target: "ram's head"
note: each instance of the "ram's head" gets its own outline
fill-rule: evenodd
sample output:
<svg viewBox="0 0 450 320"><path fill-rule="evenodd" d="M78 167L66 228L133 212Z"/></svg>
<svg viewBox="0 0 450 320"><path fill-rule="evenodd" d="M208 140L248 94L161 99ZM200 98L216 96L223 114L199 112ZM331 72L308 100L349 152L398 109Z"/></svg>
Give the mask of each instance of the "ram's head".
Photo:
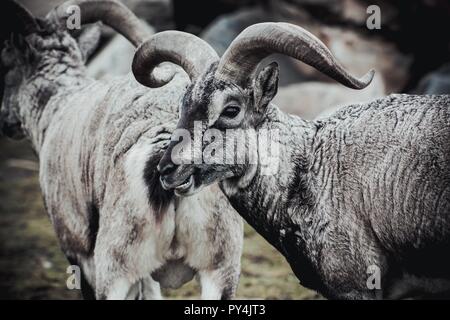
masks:
<svg viewBox="0 0 450 320"><path fill-rule="evenodd" d="M277 92L279 71L275 62L263 68L259 68L261 61L272 53L286 54L310 65L347 87L361 89L367 86L373 80L373 69L360 79L353 77L340 65L322 42L313 35L300 27L285 23L261 23L249 27L236 38L221 59L206 42L192 35L176 31L163 32L155 35L139 47L133 62L133 72L139 82L150 87L157 87L163 85L152 77L152 71L159 64L167 61L181 65L191 78L192 82L184 97L180 111L180 117L177 129L172 136L172 141L159 164L162 185L166 188L174 188L176 193L184 195L192 194L203 186L226 179L241 179L251 167L257 167L259 163L251 163L251 159L258 159L257 141L260 137L251 134L256 131L269 111L267 107Z"/></svg>

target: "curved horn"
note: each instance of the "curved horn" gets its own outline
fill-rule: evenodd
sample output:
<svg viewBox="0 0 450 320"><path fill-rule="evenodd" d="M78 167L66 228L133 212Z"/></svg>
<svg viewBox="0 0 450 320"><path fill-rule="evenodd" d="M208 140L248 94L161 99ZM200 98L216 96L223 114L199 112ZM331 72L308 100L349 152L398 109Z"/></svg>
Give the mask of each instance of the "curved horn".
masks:
<svg viewBox="0 0 450 320"><path fill-rule="evenodd" d="M334 57L325 45L316 37L301 27L287 23L259 23L251 26L244 30L231 44L221 59L215 76L220 79L227 80L237 84L243 87L247 85L260 62L272 53L279 53L287 55L297 59L315 68L335 80L348 87L355 89L362 89L369 85L374 75L374 70L371 70L365 75L359 79L349 74L339 62Z"/></svg>
<svg viewBox="0 0 450 320"><path fill-rule="evenodd" d="M13 30L19 32L24 35L27 35L35 32L39 30L39 26L36 21L33 15L24 7L12 0L7 0L5 4L2 4L3 8L2 9L2 18L8 14L8 18L2 19L2 21L11 21L13 24Z"/></svg>
<svg viewBox="0 0 450 320"><path fill-rule="evenodd" d="M154 88L159 87L167 83L171 80L162 82L156 79L153 75L153 69L162 62L171 62L182 67L190 77L193 82L212 64L219 61L219 57L213 48L205 41L191 34L179 31L164 31L154 35L139 47L136 52L133 60L132 67L133 73L137 81L146 86Z"/></svg>
<svg viewBox="0 0 450 320"><path fill-rule="evenodd" d="M149 35L149 30L146 25L142 23L140 19L136 17L134 13L121 3L115 0L72 0L64 3L57 8L56 12L58 19L65 21L70 15L74 13L71 9L72 6L76 6L80 8L80 12L81 24L94 23L100 21L109 26L128 39L136 47L140 45Z"/></svg>

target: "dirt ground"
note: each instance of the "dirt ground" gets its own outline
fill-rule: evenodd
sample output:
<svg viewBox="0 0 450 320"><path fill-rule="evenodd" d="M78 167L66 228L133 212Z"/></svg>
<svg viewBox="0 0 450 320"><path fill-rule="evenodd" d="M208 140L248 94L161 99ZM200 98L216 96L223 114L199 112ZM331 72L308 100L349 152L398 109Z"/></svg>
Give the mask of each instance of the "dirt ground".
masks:
<svg viewBox="0 0 450 320"><path fill-rule="evenodd" d="M37 159L26 141L17 142L1 138L0 143L0 299L81 299L79 291L66 289L67 276L66 270L69 264L60 250L50 222L44 209L38 183ZM242 260L242 272L237 299L316 299L318 295L300 286L283 257L246 224L245 233L245 245ZM199 297L199 287L194 280L177 290L164 291L165 297L180 299Z"/></svg>

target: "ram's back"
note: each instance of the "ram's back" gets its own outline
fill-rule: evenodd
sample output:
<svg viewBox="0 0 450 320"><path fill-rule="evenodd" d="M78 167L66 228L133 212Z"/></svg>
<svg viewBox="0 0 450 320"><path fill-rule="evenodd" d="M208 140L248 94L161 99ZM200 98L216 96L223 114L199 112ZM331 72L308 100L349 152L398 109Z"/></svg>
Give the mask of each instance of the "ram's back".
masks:
<svg viewBox="0 0 450 320"><path fill-rule="evenodd" d="M50 100L46 110L54 114L46 131L40 154L40 182L47 208L59 236L63 238L63 249L74 249L88 253L92 248L92 222L102 203L108 183L115 183L110 180L115 166L118 166L123 157L144 133L159 125L176 120L179 102L187 85L186 77L177 75L171 83L159 89L150 89L142 86L133 79L131 74L124 77L95 81L55 96Z"/></svg>
<svg viewBox="0 0 450 320"><path fill-rule="evenodd" d="M370 233L377 243L396 259L404 262L404 266L412 266L422 273L449 274L450 262L441 256L448 254L450 247L450 96L425 96L393 95L369 104L350 106L340 111L322 123L316 137L314 163L314 171L323 191L320 200L337 219L338 228L349 233L359 229L360 234Z"/></svg>

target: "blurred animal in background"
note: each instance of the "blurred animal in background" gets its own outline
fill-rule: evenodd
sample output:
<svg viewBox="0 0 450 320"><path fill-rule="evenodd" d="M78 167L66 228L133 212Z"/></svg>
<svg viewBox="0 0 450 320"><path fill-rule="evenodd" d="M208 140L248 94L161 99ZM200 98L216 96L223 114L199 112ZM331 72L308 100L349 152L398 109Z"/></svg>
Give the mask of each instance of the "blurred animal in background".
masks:
<svg viewBox="0 0 450 320"><path fill-rule="evenodd" d="M125 75L131 71L131 66L130 62L134 56L135 47L126 39L121 34L117 34L113 29L105 24L98 26L101 30L101 35L100 42L95 54L87 62L88 66L88 75L97 79L101 78L107 75ZM137 15L144 23L148 22L149 35L156 31L166 30L174 27L173 16L173 5L172 0L120 0L123 4ZM57 6L65 2L67 0L52 0L48 1L38 0L18 0L17 2L21 4L29 10L35 17L45 17L47 13Z"/></svg>
<svg viewBox="0 0 450 320"><path fill-rule="evenodd" d="M68 1L51 11L45 18L36 18L25 8L12 1L2 2L2 21L12 16L9 34L2 48L1 57L3 98L0 112L1 132L13 138L28 137L39 158L40 167L39 178L45 205L64 253L70 262L80 266L82 271L81 288L86 298L111 299L161 299L160 287L178 288L196 275L201 285L203 299L228 299L234 296L238 283L243 236L242 220L228 203L216 184L191 199L177 197L178 190L168 192L161 187L156 166L167 144L178 117L178 107L190 80L182 73L173 68L162 68L157 79L172 79L171 84L160 89L149 89L137 83L131 75L112 77L97 81L87 75L85 63L94 49L100 36L96 25L72 33L67 29L68 5L79 5L82 25L102 21L121 34L135 46L139 46L151 33L139 19L120 2L110 0Z"/></svg>

